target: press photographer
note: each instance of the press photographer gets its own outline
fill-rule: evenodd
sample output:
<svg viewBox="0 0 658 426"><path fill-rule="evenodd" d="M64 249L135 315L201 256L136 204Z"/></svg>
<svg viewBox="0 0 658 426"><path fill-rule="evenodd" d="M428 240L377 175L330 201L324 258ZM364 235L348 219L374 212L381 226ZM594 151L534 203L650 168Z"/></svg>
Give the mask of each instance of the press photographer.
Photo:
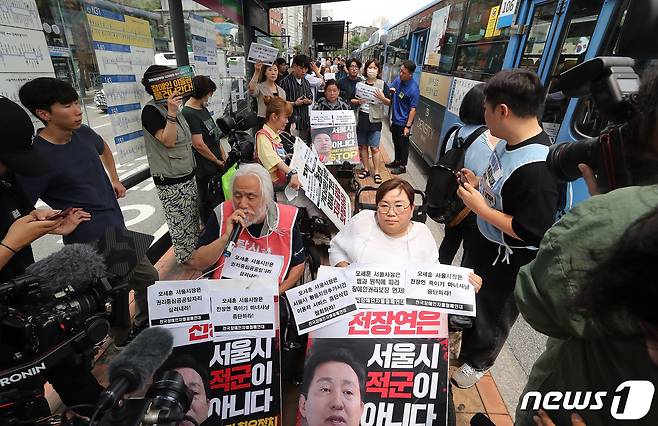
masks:
<svg viewBox="0 0 658 426"><path fill-rule="evenodd" d="M542 408L557 425L571 425L571 414L577 410L588 426L618 424L621 419L632 420L633 424L654 425L658 423L658 405L646 396L639 398L632 386L621 385L628 380L658 383L658 370L652 359L655 355L655 314L647 314L655 311L655 266L656 261L655 210L658 205L658 98L658 67L654 66L646 70L638 88L630 60L623 58L598 58L566 73L576 77L571 87L590 88L598 108L608 116L609 125L599 138L553 148L549 161L567 181L577 177L577 168L585 172L589 188L594 192L612 190L581 203L558 221L544 236L536 260L520 270L516 283L515 296L519 310L532 327L549 337L546 349L535 364L517 408L516 421L522 425L534 424L533 417ZM598 181L593 180L594 172L598 175ZM595 393L602 403L595 401Z"/></svg>

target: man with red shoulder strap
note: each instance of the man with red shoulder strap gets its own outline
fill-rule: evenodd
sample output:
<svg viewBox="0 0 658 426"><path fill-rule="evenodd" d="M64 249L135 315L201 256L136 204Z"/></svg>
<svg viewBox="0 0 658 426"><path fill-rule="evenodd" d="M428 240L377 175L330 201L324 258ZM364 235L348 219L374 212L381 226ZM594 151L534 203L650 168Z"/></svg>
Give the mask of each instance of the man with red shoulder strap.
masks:
<svg viewBox="0 0 658 426"><path fill-rule="evenodd" d="M226 258L222 255L235 225L240 224L242 228L235 247L248 251L283 257L283 263L278 273L279 291L280 295L296 285L303 273L305 254L301 234L295 223L297 215L297 207L274 202L273 187L268 171L258 164L243 164L235 173L232 185L233 198L217 206L209 218L195 250L187 264L195 269L202 270L215 268L212 275L216 279L221 278Z"/></svg>

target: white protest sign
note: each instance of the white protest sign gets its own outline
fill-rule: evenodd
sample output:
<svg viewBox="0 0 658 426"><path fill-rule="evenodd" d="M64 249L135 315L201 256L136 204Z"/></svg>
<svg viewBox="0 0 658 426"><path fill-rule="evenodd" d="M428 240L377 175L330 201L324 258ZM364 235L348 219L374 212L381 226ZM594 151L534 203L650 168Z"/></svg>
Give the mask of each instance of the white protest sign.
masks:
<svg viewBox="0 0 658 426"><path fill-rule="evenodd" d="M327 277L334 273L336 269L343 269L348 276L348 282L351 284L354 295L360 309L376 309L398 307L402 307L406 304L405 291L405 268L382 264L352 264L346 268L337 268L325 266L321 266L318 272L318 279L322 279Z"/></svg>
<svg viewBox="0 0 658 426"><path fill-rule="evenodd" d="M436 264L428 264L426 265L412 265L407 267L405 292L407 305L415 306L448 313L469 316L476 316L475 287L468 282L468 276L473 270L455 266Z"/></svg>
<svg viewBox="0 0 658 426"><path fill-rule="evenodd" d="M214 340L219 341L243 338L264 338L275 337L276 312L275 303L275 297L278 293L277 281L269 279L248 280L223 279L215 282L210 288L212 311L211 315L214 328Z"/></svg>
<svg viewBox="0 0 658 426"><path fill-rule="evenodd" d="M335 80L335 73L327 72L325 72L325 74L323 76L326 82L327 81L333 79Z"/></svg>
<svg viewBox="0 0 658 426"><path fill-rule="evenodd" d="M352 164L356 164L360 162L357 137L356 134L356 122L354 114L352 110L320 111L310 110L312 148L324 165L340 165L347 161Z"/></svg>
<svg viewBox="0 0 658 426"><path fill-rule="evenodd" d="M158 281L147 288L147 292L150 326L161 326L167 328L175 328L207 322L210 318L210 299L208 289L208 280L188 280L186 281Z"/></svg>
<svg viewBox="0 0 658 426"><path fill-rule="evenodd" d="M359 81L356 85L356 90L355 94L357 98L364 99L368 100L369 103L382 103L380 99L377 98L375 94L377 90L375 87Z"/></svg>
<svg viewBox="0 0 658 426"><path fill-rule="evenodd" d="M454 114L459 116L459 110L463 99L467 92L473 87L483 82L479 81L466 79L455 77L452 84L450 95L448 103L448 110Z"/></svg>
<svg viewBox="0 0 658 426"><path fill-rule="evenodd" d="M244 249L236 246L233 250L230 257L225 260L225 264L222 270L222 278L238 278L247 279L260 278L273 280L278 283L278 276L283 265L283 256L257 252Z"/></svg>
<svg viewBox="0 0 658 426"><path fill-rule="evenodd" d="M302 184L305 194L336 226L339 230L343 228L346 223L351 217L351 200L345 191L326 167L320 160L318 156L312 149L307 146L303 140L297 138L294 145L294 153L291 162L290 167L298 171L298 177Z"/></svg>
<svg viewBox="0 0 658 426"><path fill-rule="evenodd" d="M310 110L310 121L311 127L318 127L333 126L334 122L334 116L333 111ZM355 122L354 114L355 113L351 113L353 119Z"/></svg>
<svg viewBox="0 0 658 426"><path fill-rule="evenodd" d="M266 65L271 66L277 58L278 54L278 49L274 47L269 46L258 43L251 43L249 51L247 61L253 63L255 63L259 61Z"/></svg>
<svg viewBox="0 0 658 426"><path fill-rule="evenodd" d="M318 279L307 284L292 288L286 292L287 297L293 313L299 334L304 334L340 320L358 310L355 298L348 280L348 275L343 271L337 270L324 279Z"/></svg>

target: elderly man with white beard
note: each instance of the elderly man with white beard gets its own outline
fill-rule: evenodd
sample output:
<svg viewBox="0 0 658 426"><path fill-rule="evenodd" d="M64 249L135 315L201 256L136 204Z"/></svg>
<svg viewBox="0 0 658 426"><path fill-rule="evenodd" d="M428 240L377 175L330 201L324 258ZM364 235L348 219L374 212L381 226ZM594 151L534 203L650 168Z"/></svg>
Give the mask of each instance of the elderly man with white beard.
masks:
<svg viewBox="0 0 658 426"><path fill-rule="evenodd" d="M297 207L276 203L274 199L272 182L268 171L258 164L244 164L239 167L232 182L232 199L224 202L215 208L208 220L200 238L197 247L187 265L198 270L206 270L213 267L212 277L216 279L221 278L229 258L222 256L234 228L238 223L242 228L238 235L236 246L247 258L253 253L254 259L261 259L265 256L276 259L275 264L281 266L279 270L274 272L278 277L280 295L294 286L303 274L305 254L301 234L296 225Z"/></svg>

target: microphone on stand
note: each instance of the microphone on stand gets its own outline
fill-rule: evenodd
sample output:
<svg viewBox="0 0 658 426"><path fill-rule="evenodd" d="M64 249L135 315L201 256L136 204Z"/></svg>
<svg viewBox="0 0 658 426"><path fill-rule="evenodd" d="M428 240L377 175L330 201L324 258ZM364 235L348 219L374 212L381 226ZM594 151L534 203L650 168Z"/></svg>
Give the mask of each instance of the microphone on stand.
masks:
<svg viewBox="0 0 658 426"><path fill-rule="evenodd" d="M230 257L235 246L237 242L239 235L243 228L240 223L236 223L229 237L229 240L224 250L223 255L225 257Z"/></svg>

